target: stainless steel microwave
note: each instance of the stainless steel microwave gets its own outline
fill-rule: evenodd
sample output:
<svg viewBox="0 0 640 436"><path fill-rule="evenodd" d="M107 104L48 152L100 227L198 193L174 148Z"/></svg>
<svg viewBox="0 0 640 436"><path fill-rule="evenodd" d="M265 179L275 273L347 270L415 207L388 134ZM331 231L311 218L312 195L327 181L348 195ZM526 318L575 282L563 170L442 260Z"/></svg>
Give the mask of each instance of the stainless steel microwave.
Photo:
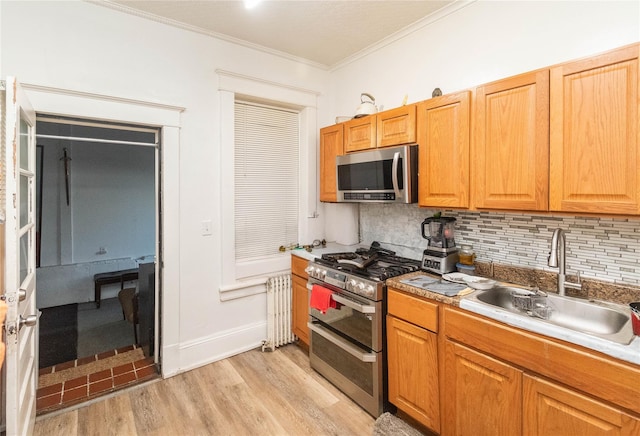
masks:
<svg viewBox="0 0 640 436"><path fill-rule="evenodd" d="M342 156L337 156L336 161L338 202L373 202L396 203L417 203L417 156L418 152L417 145L413 144L352 153Z"/></svg>

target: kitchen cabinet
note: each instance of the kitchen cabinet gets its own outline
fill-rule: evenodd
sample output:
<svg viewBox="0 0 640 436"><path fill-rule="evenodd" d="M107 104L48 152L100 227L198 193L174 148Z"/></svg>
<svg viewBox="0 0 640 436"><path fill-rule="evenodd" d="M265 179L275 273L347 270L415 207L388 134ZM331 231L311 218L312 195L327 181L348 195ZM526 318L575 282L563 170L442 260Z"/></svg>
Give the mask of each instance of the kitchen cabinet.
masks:
<svg viewBox="0 0 640 436"><path fill-rule="evenodd" d="M344 123L344 152L353 152L367 150L376 148L376 133L377 123L376 114L353 119Z"/></svg>
<svg viewBox="0 0 640 436"><path fill-rule="evenodd" d="M521 434L522 425L522 371L491 357L451 341L447 341L445 347L445 391L444 398L445 434L485 436L509 436Z"/></svg>
<svg viewBox="0 0 640 436"><path fill-rule="evenodd" d="M376 116L377 123L376 134L378 148L403 144L416 143L416 104L406 105L393 109L378 113Z"/></svg>
<svg viewBox="0 0 640 436"><path fill-rule="evenodd" d="M561 435L640 435L640 420L605 404L556 384L534 376L524 375L523 426L524 434L534 436Z"/></svg>
<svg viewBox="0 0 640 436"><path fill-rule="evenodd" d="M440 423L438 367L438 305L389 288L388 295L387 335L388 389L389 401L405 413L435 432L440 432Z"/></svg>
<svg viewBox="0 0 640 436"><path fill-rule="evenodd" d="M307 326L309 315L309 293L307 289L307 284L308 276L305 270L308 265L308 261L304 258L293 255L291 257L292 283L292 325L293 333L298 337L299 341L304 347L308 347L309 343L309 330Z"/></svg>
<svg viewBox="0 0 640 436"><path fill-rule="evenodd" d="M329 202L337 202L337 197L336 156L344 154L343 144L344 126L342 123L320 129L320 201Z"/></svg>
<svg viewBox="0 0 640 436"><path fill-rule="evenodd" d="M465 91L438 97L418 103L417 108L417 134L419 150L418 204L425 207L462 208L469 207L470 170L469 166L470 156L470 123L471 91Z"/></svg>
<svg viewBox="0 0 640 436"><path fill-rule="evenodd" d="M554 211L622 214L640 214L640 113L639 109L640 93L640 43L586 59L565 63L551 68L550 101L550 209Z"/></svg>
<svg viewBox="0 0 640 436"><path fill-rule="evenodd" d="M475 141L472 153L475 195L474 204L477 208L494 209L547 211L548 206L549 112L549 70L545 69L497 81L477 88L475 110L476 122Z"/></svg>
<svg viewBox="0 0 640 436"><path fill-rule="evenodd" d="M411 105L407 105L375 114L359 118L355 118L345 123L345 133L344 148L345 152L353 152L411 143L416 143L416 104Z"/></svg>
<svg viewBox="0 0 640 436"><path fill-rule="evenodd" d="M640 368L586 349L515 328L456 308L448 307L443 310L444 321L440 333L445 335L445 378L443 434L480 434L537 435L562 434L596 435L605 434L640 435L640 403L636 383L640 378Z"/></svg>

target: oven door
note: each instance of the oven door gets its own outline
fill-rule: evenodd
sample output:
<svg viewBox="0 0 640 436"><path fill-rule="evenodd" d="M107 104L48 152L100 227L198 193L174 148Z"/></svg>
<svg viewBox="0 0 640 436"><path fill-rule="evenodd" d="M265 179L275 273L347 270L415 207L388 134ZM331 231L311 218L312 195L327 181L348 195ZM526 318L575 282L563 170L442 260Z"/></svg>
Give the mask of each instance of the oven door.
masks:
<svg viewBox="0 0 640 436"><path fill-rule="evenodd" d="M308 324L310 331L310 366L317 371L357 403L365 410L374 417L378 417L383 411L383 390L382 352L374 352L365 349L347 340L324 326L318 321L312 319Z"/></svg>
<svg viewBox="0 0 640 436"><path fill-rule="evenodd" d="M326 283L310 278L307 287L310 293L314 284L319 285L331 291L333 300L338 303L337 308L329 308L324 314L315 308L309 307L310 317L320 322L344 337L361 345L363 348L377 352L381 351L383 346L382 328L383 318L381 301L376 302L339 289Z"/></svg>

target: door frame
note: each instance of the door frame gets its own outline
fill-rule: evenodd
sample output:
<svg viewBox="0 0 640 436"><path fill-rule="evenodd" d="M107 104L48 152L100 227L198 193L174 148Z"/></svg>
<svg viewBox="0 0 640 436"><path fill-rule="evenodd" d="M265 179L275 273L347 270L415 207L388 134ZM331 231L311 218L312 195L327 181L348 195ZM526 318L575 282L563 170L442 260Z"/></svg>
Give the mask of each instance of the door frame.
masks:
<svg viewBox="0 0 640 436"><path fill-rule="evenodd" d="M138 124L160 128L161 158L161 168L155 167L159 173L159 213L156 219L156 232L161 232L156 238L156 278L156 328L155 361L159 366L163 377L176 373L179 368L179 311L164 309L179 306L179 207L179 143L180 117L185 108L181 107L117 97L23 83L22 85L36 112L63 116L92 119L112 122Z"/></svg>

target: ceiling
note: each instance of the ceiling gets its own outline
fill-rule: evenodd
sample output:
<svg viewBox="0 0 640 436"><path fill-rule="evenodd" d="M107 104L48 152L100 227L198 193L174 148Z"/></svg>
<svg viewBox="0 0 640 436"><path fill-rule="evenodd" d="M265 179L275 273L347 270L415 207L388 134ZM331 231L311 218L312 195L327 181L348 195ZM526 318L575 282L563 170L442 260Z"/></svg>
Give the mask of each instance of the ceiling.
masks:
<svg viewBox="0 0 640 436"><path fill-rule="evenodd" d="M301 0L266 0L251 9L246 8L241 0L208 0L204 1L188 0L157 1L141 0L99 0L93 2L118 10L213 36L326 68L335 67L373 46L390 39L397 38L419 25L429 16L457 0L373 0L363 1L349 0L327 1Z"/></svg>

